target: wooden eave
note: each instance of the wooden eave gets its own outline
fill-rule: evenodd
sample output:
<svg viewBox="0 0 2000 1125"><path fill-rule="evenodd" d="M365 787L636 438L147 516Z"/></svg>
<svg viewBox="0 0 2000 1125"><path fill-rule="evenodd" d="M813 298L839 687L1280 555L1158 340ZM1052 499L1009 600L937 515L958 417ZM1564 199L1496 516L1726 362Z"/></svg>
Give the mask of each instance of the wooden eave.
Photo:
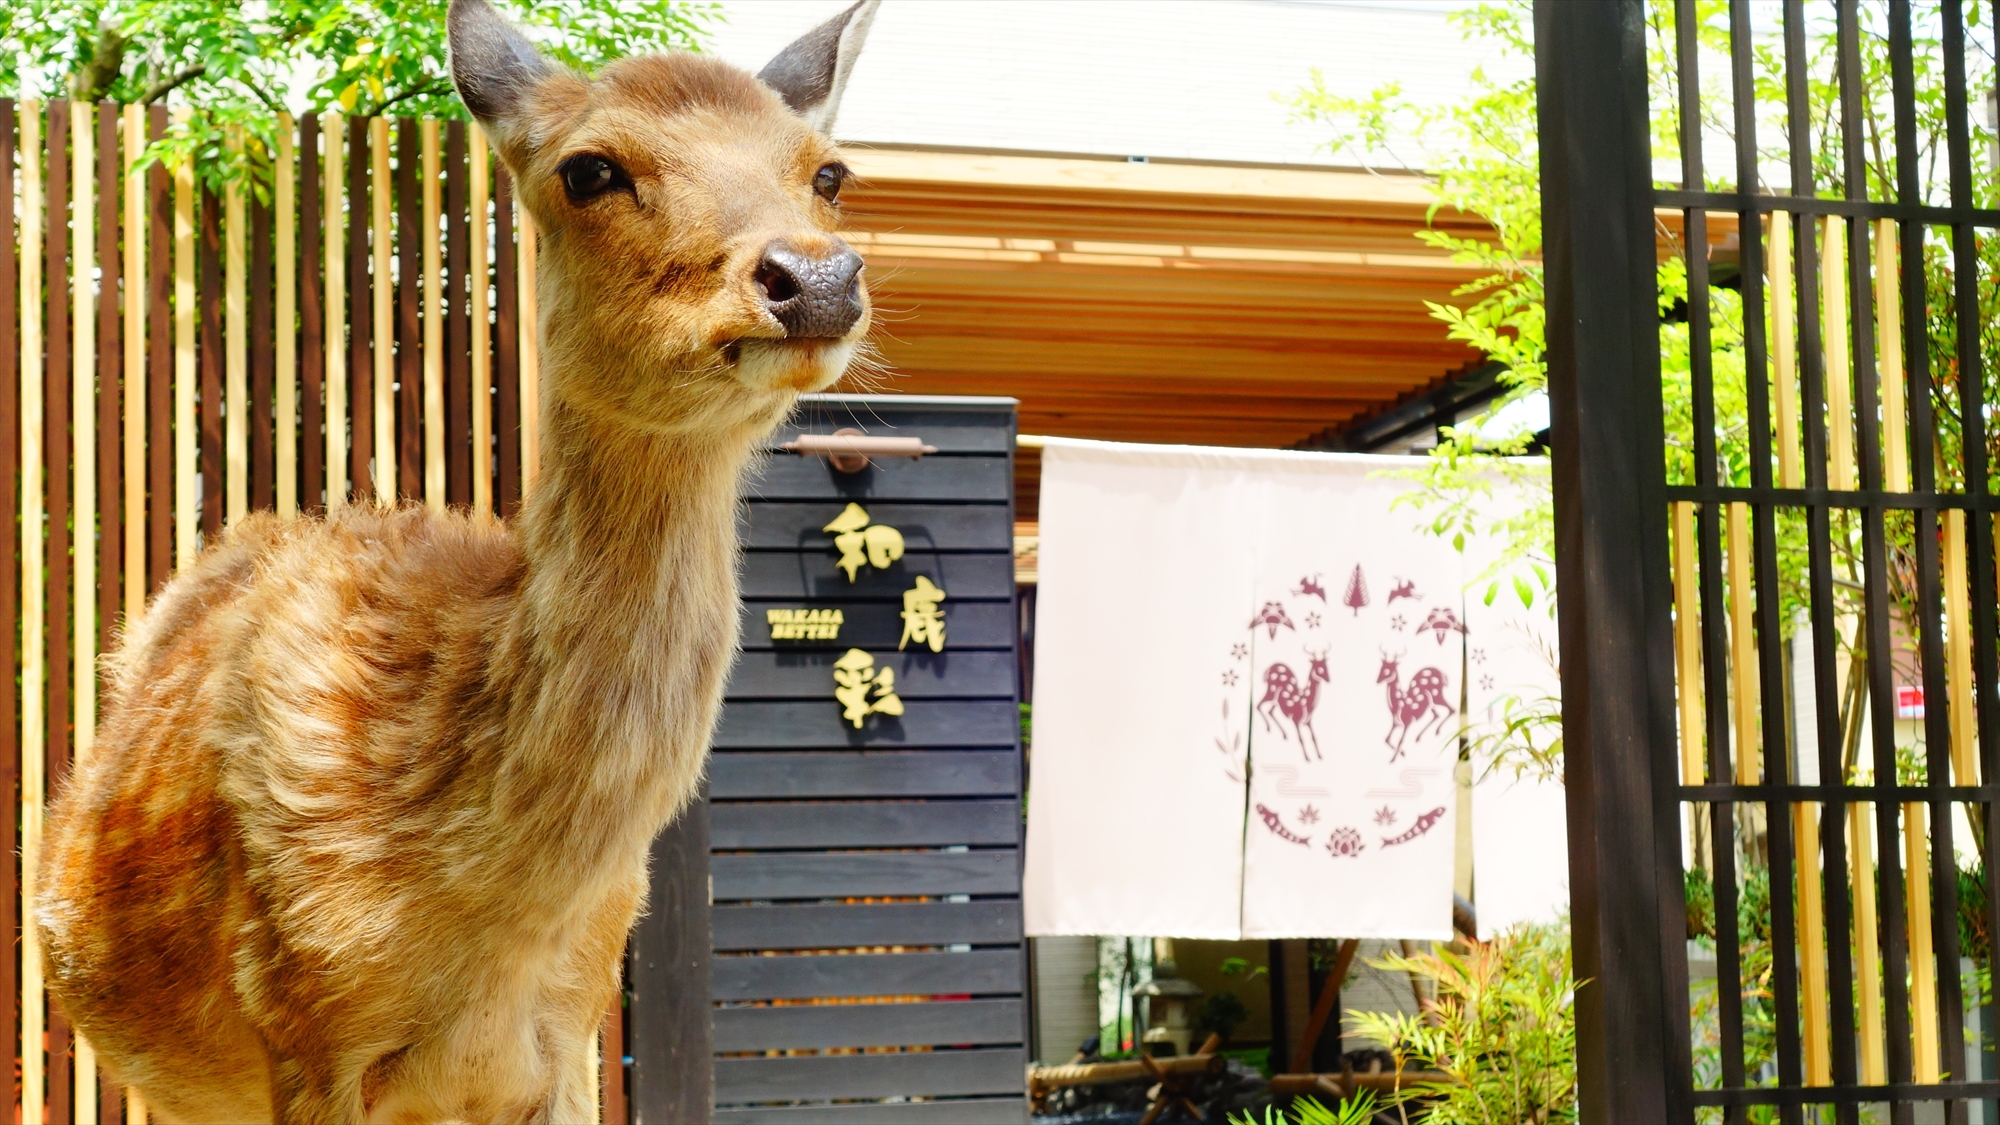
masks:
<svg viewBox="0 0 2000 1125"><path fill-rule="evenodd" d="M867 259L885 375L856 377L856 388L909 393L1010 395L1020 399L1023 431L1101 439L1257 446L1288 446L1392 402L1478 357L1446 336L1426 307L1479 275L1414 237L1426 224L1433 198L1417 178L1332 169L1253 167L850 146L847 157L859 177L842 196L853 244ZM1446 209L1428 225L1463 237L1491 237L1484 221Z"/></svg>

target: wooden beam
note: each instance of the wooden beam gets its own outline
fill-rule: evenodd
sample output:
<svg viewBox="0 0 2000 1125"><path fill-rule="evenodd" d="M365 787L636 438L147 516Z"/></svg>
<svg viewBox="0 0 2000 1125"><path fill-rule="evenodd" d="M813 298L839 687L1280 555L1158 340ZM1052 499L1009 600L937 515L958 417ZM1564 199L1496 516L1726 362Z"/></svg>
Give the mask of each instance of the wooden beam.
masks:
<svg viewBox="0 0 2000 1125"><path fill-rule="evenodd" d="M1338 205L1350 208L1424 208L1432 202L1432 195L1421 177L1354 170L1299 167L1247 167L1165 162L1136 163L1120 159L948 152L851 145L845 148L846 156L864 182L880 184L916 182L928 184L1154 196L1213 196L1241 207L1246 199L1269 205Z"/></svg>
<svg viewBox="0 0 2000 1125"><path fill-rule="evenodd" d="M1295 1073L1310 1072L1312 1052L1337 1000L1339 991L1350 969L1358 949L1358 939L1347 939L1339 948L1334 965L1327 978L1304 1031L1294 1049L1291 1070Z"/></svg>

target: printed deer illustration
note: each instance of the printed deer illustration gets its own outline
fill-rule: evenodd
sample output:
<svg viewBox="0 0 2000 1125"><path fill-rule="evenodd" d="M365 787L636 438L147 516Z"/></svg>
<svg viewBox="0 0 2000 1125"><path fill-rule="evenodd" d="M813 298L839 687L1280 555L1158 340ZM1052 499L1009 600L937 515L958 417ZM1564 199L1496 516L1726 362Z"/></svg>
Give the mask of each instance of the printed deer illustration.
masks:
<svg viewBox="0 0 2000 1125"><path fill-rule="evenodd" d="M1392 720L1385 744L1393 750L1391 761L1403 757L1405 741L1417 720L1429 719L1415 735L1420 740L1457 712L1444 696L1448 680L1438 668L1429 667L1418 670L1406 686L1400 684L1399 662L1402 654L1391 656L1384 651L1376 682L1387 686L1387 701Z"/></svg>
<svg viewBox="0 0 2000 1125"><path fill-rule="evenodd" d="M1263 717L1266 730L1274 730L1283 738L1287 737L1282 723L1274 719L1273 712L1290 722L1299 741L1303 758L1310 761L1322 758L1313 726L1313 715L1317 705L1321 684L1331 681L1327 665L1327 650L1306 650L1311 663L1303 682L1289 665L1274 662L1264 673L1265 693L1255 709Z"/></svg>
<svg viewBox="0 0 2000 1125"><path fill-rule="evenodd" d="M626 934L645 897L648 845L695 793L737 639L737 494L752 453L804 393L840 377L871 323L860 260L837 235L842 156L825 135L873 10L862 2L786 49L757 78L706 56L627 58L590 80L550 62L482 0L452 0L448 20L452 75L467 107L486 127L541 235L542 476L512 526L465 513L339 505L326 519L246 518L171 581L124 639L94 754L79 765L51 810L27 954L40 942L54 995L118 1084L132 1084L166 1121L582 1122L595 1116L594 1035L615 992Z"/></svg>

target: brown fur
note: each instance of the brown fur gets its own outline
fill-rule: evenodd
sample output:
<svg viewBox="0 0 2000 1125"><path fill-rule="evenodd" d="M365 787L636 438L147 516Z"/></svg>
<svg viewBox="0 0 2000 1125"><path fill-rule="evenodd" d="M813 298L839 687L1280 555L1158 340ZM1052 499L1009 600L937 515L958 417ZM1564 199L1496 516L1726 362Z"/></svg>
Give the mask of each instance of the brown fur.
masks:
<svg viewBox="0 0 2000 1125"><path fill-rule="evenodd" d="M592 82L562 72L540 81L520 114L487 123L543 235L544 472L515 527L463 514L347 507L320 521L248 517L164 589L116 654L98 745L51 808L38 916L52 991L110 1070L170 1121L585 1121L593 1114L590 1054L627 932L644 897L648 842L694 793L736 640L735 499L751 450L803 392L830 384L867 327L866 315L843 341L785 341L751 280L762 249L777 238L808 254L835 247L836 210L812 194L812 176L837 153L758 82L716 61L680 56L625 60ZM567 155L608 154L630 174L635 188L572 205L554 170Z"/></svg>

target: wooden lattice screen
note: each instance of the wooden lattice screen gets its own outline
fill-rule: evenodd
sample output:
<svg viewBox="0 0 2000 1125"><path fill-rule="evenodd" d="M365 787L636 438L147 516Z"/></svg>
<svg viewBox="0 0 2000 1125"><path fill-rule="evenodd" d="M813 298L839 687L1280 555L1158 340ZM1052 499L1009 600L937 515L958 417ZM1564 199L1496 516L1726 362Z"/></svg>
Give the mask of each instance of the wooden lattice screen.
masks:
<svg viewBox="0 0 2000 1125"><path fill-rule="evenodd" d="M2000 1088L1989 1057L1994 1009L1982 986L2000 916L2000 656L1997 652L1991 293L1999 157L1981 101L1999 47L1989 10L1960 0L1706 5L1690 0L1579 5L1537 0L1536 28L1568 794L1582 1119L1611 1121L1991 1121ZM1676 304L1655 259L1660 230L1684 233L1685 300ZM1648 75L1673 93L1649 103Z"/></svg>
<svg viewBox="0 0 2000 1125"><path fill-rule="evenodd" d="M0 486L19 518L0 521L0 633L17 643L15 676L0 683L0 784L19 787L0 834L20 841L4 922L21 935L17 958L0 958L19 1057L16 1112L23 1123L143 1121L144 1108L100 1082L91 1052L45 997L34 933L19 926L32 906L44 798L91 749L98 698L97 657L175 568L248 511L308 512L344 498L411 499L510 515L535 472L534 238L476 124L411 119L277 118L269 179L208 192L191 166L133 168L143 148L170 128L165 108L2 100L0 117L0 240L15 250L0 255ZM616 1018L607 1036L606 1109L624 1117Z"/></svg>

